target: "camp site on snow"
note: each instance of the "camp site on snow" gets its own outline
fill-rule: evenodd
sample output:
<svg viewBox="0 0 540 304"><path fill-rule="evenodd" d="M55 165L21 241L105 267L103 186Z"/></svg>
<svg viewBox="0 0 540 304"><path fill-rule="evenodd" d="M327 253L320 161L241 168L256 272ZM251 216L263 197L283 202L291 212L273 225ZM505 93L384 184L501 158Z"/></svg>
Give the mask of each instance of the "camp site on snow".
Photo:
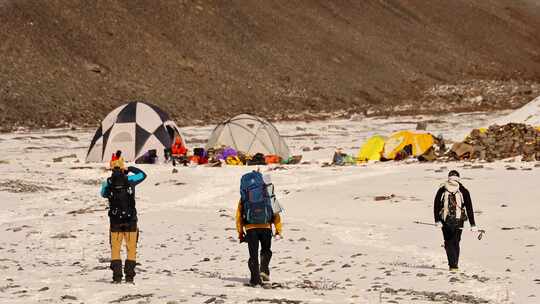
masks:
<svg viewBox="0 0 540 304"><path fill-rule="evenodd" d="M8 134L2 136L3 169L8 182L2 182L2 196L18 205L9 205L2 224L13 240L0 244L3 255L14 262L21 249L15 242L28 244L36 254L25 263L4 262L11 292L26 290L27 297L87 299L92 303L130 299L160 302L158 298L233 301L253 298L250 286L262 286L259 298L309 302L307 298L331 302L357 298L368 303L382 299L408 303L439 297L449 302L488 303L507 299L506 289L513 290L507 297L526 301L536 292L536 267L529 265L538 253L536 211L523 207L536 192L537 127L515 119L500 125L495 123L526 110L525 118L536 115L536 100L513 112L433 117L371 118L304 123L274 122L249 114L236 115L216 125L179 127L169 114L147 101L129 102L110 112L94 130L57 130L52 133ZM258 171L264 179L244 188L256 204L265 204L273 211L247 216L251 209L241 203L242 176ZM444 291L444 284L470 289L472 293ZM175 289L157 291L154 286L166 279ZM33 271L33 275L20 282L18 272ZM124 170L128 179L116 178L115 167ZM24 178L19 171L27 166L33 179ZM59 275L51 281L48 268L54 268ZM418 121L432 121L419 131ZM108 287L110 282L120 282L118 289ZM118 184L128 194L114 192ZM439 222L456 223L457 230ZM51 251L56 253L53 259L44 257ZM518 178L521 185L508 187ZM460 176L448 173L455 169ZM33 207L37 201L44 207ZM8 298L19 299L17 293Z"/></svg>
<svg viewBox="0 0 540 304"><path fill-rule="evenodd" d="M190 295L193 299L235 301L250 297L252 286L263 286L261 298L305 301L307 296L330 302L352 298L370 301L400 299L439 299L469 303L498 303L502 298L529 299L537 287L536 268L524 269L537 253L535 213L517 207L529 199L531 190L521 191L519 186L503 187L518 178L526 189L534 189L539 148L538 125L530 119L537 116L537 99L515 111L493 114L451 115L439 120L429 116L409 118L370 118L307 123L272 122L252 114L239 114L216 125L179 127L169 114L147 101L131 101L110 111L94 130L68 131L2 136L5 169L11 181L0 184L8 197L24 196L30 201L45 201L45 214L27 204L9 208L9 217L22 219L20 224L4 218L5 233L31 245L40 253L19 268L35 271L26 288L56 290L64 300L89 298L92 302L156 298L154 284L174 277L180 292L157 292L162 297L173 299ZM16 172L26 163L14 151L22 150L28 156L40 182L27 181ZM429 286L431 281L469 289L471 294L449 292ZM135 290L114 291L102 284L131 282ZM67 278L44 283L50 266ZM8 257L20 252L14 242L0 244ZM505 247L520 238L523 250L519 254ZM54 220L47 230L35 230L43 225L30 218ZM41 258L49 251L61 252L52 261ZM75 267L82 279L71 281L69 275ZM18 270L6 265L9 277L15 278ZM228 286L216 295L214 284ZM23 289L8 281L7 287L15 291ZM491 245L502 249L485 256ZM65 202L60 208L54 204L57 196ZM103 203L96 202L96 191L104 197ZM363 295L354 296L358 287L366 289ZM514 287L512 296L505 293L511 283ZM252 174L256 182L241 181ZM62 285L66 280L80 291ZM59 176L63 183L48 184ZM185 290L186 282L198 282ZM270 210L257 215L253 210Z"/></svg>
<svg viewBox="0 0 540 304"><path fill-rule="evenodd" d="M39 252L61 252L54 261L45 261L40 254L30 260L37 266L19 264L21 269L35 269L36 275L27 282L35 289L58 289L65 301L74 298L120 300L118 292L100 284L107 282L131 282L135 289L122 291L126 299L154 299L156 290L147 283L176 277L180 287L195 279L196 284L184 291L158 293L166 299L189 296L206 301L214 296L214 284L225 284L223 300L238 301L251 293L243 288L262 286L264 297L302 301L306 295L330 301L354 297L356 286L365 286L366 292L362 297L368 302L381 296L386 299L432 299L436 295L447 302L462 299L467 303L491 303L506 298L506 286L512 282L517 292L510 297L517 299L529 298L536 288L535 267L525 270L530 276L514 276L538 251L534 240L537 232L534 213L516 207L531 194L502 187L518 177L527 189L534 189L536 165L539 153L538 126L530 119L537 114L537 98L517 111L493 114L454 115L437 120L429 116L409 118L370 118L307 123L274 122L249 114L236 115L216 125L179 127L169 114L147 101L132 101L113 109L94 130L68 131L58 130L51 136L38 132L28 136L15 134L3 136L4 168L18 168L20 160L15 151L22 149L40 171L32 174L40 178L37 184L24 180L15 169L7 173L11 181L0 184L9 198L23 195L33 201L48 197L44 214L29 205L9 209L10 217L19 218L22 209L27 216L58 221L42 233L32 227L43 227L29 217L22 225L4 218L7 232L24 238ZM65 279L42 284L48 273L44 267L54 262L60 274L69 275L73 267L91 282L66 280L80 291L60 287ZM495 242L510 244L515 238L522 239L524 250L519 254L503 250L486 259L485 252ZM455 285L471 286L472 295L430 288L429 281L445 284L448 280ZM1 248L11 248L7 256L15 255L20 250L12 243L3 243ZM391 286L403 286L402 290L366 281L370 277ZM60 176L63 184L48 184L55 176ZM108 204L95 203L98 191ZM66 202L62 207L55 206L55 196ZM15 277L17 270L6 267L10 277ZM254 183L241 182L253 173ZM500 218L498 209L511 212ZM316 290L323 290L326 295L316 295ZM293 296L295 289L304 291ZM492 180L495 173L501 180ZM412 237L411 232L424 238Z"/></svg>
<svg viewBox="0 0 540 304"><path fill-rule="evenodd" d="M167 114L154 105L144 102L130 102L115 109L104 118L91 141L86 158L86 162L105 162L117 151L122 151L124 160L140 163L163 163L174 160L184 164L214 166L229 165L233 166L279 164L302 164L302 154L291 155L286 140L272 123L263 118L247 114L241 114L224 121L216 126L206 140L204 146L187 147L185 137ZM530 125L522 123L509 122L501 125L495 125L474 129L461 141L445 141L442 134L435 135L423 130L401 130L388 134L376 134L366 139L357 152L345 153L338 147L333 156L329 155L329 165L355 165L367 162L415 159L422 161L444 161L468 159L493 160L520 156L532 160L540 159L540 142L537 134L540 130L540 126ZM536 98L528 107L534 106L539 102ZM180 149L180 154L172 152Z"/></svg>
<svg viewBox="0 0 540 304"><path fill-rule="evenodd" d="M0 0L0 299L0 304L169 304L192 303L219 304L540 304L540 0L463 0L441 1L372 0L352 1L164 1Z"/></svg>

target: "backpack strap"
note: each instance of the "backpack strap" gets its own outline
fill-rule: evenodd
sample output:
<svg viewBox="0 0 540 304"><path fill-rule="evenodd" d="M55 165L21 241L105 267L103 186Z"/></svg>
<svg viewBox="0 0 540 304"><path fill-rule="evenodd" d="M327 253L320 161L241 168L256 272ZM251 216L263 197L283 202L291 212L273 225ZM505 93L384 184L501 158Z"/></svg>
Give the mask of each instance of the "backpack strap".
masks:
<svg viewBox="0 0 540 304"><path fill-rule="evenodd" d="M444 187L445 190L441 198L442 200L442 207L439 213L440 217L442 220L443 221L445 220L448 213L448 200L447 198L449 191Z"/></svg>

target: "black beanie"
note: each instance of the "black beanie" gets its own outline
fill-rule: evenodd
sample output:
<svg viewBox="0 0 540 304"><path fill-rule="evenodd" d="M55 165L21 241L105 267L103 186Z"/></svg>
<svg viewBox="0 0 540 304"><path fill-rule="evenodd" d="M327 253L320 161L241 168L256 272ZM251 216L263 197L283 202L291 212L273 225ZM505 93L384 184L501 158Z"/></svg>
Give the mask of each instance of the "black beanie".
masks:
<svg viewBox="0 0 540 304"><path fill-rule="evenodd" d="M460 177L460 176L459 172L455 170L451 170L448 174L448 177L455 176Z"/></svg>

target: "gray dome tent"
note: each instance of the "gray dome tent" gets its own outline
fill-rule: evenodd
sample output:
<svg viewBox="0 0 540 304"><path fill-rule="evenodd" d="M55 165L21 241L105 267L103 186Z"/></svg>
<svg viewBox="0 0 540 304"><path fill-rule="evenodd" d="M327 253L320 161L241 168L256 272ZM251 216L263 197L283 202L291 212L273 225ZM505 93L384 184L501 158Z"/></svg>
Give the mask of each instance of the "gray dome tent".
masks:
<svg viewBox="0 0 540 304"><path fill-rule="evenodd" d="M96 132L89 147L86 159L87 162L103 162L108 161L111 155L118 150L122 150L122 155L126 161L133 161L150 149L155 149L159 157L163 156L165 148L170 148L176 135L181 136L177 126L169 117L168 115L156 106L143 102L131 102L116 108L107 115Z"/></svg>
<svg viewBox="0 0 540 304"><path fill-rule="evenodd" d="M290 155L288 146L280 135L278 131L273 124L262 118L246 114L241 114L223 122L216 126L211 135L205 149L214 148L219 148L223 146L231 147L239 151L252 155L258 153L262 153L266 155L277 155L284 159L288 159Z"/></svg>

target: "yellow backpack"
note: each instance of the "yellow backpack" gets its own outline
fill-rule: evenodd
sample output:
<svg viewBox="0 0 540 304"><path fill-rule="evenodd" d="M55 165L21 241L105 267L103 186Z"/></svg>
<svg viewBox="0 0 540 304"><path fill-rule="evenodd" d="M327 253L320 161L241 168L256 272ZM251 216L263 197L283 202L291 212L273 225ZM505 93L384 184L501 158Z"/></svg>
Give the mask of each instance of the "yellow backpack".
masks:
<svg viewBox="0 0 540 304"><path fill-rule="evenodd" d="M243 165L242 161L236 156L228 156L226 159L226 164L231 165L237 165L235 166Z"/></svg>

